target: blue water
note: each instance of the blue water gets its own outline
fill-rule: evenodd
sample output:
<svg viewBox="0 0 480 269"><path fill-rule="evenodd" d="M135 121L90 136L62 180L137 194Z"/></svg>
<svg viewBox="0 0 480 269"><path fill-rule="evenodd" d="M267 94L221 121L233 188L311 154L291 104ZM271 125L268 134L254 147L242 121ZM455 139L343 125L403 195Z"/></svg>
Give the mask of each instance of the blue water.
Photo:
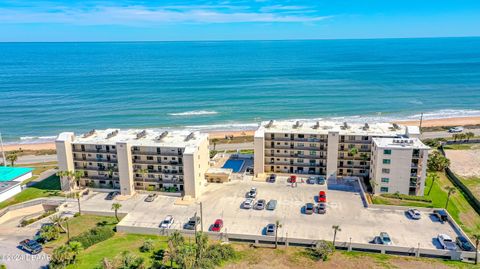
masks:
<svg viewBox="0 0 480 269"><path fill-rule="evenodd" d="M237 173L237 172L241 171L242 168L244 164L244 160L234 160L230 159L226 161L222 168L229 168L233 170L233 172Z"/></svg>
<svg viewBox="0 0 480 269"><path fill-rule="evenodd" d="M194 126L198 128L253 128L258 121L272 119L349 117L353 120L360 116L375 120L395 118L418 118L419 112L427 112L427 117L474 115L480 114L480 38L439 38L432 39L336 40L301 41L174 42L98 43L0 43L0 131L8 141L48 138L62 131L85 131L93 128L122 127L177 127Z"/></svg>

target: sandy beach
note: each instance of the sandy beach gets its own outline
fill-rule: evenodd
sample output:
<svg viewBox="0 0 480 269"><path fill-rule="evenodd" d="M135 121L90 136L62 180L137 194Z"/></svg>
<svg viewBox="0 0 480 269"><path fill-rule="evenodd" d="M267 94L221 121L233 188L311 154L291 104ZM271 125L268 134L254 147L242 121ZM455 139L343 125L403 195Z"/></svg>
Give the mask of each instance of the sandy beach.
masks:
<svg viewBox="0 0 480 269"><path fill-rule="evenodd" d="M480 117L458 117L456 118L451 118L431 119L423 120L422 126L425 127L454 126L480 125ZM4 145L4 151L21 150L36 150L55 149L55 143L51 142L49 143L27 144L12 144ZM209 132L210 138L213 139L213 138L222 139L228 136L240 137L241 136L253 136L255 131L256 130L243 130L239 131L231 130L229 131L213 131ZM420 121L397 121L396 123L404 125L411 125L418 126Z"/></svg>

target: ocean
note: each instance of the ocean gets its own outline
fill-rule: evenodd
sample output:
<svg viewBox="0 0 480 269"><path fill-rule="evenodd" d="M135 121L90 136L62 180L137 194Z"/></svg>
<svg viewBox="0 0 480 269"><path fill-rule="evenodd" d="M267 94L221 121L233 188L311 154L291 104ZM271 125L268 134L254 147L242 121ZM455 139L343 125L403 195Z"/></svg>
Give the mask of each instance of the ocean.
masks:
<svg viewBox="0 0 480 269"><path fill-rule="evenodd" d="M424 39L322 40L286 41L170 42L62 43L0 43L0 131L7 142L22 142L26 143L52 140L61 131L85 132L91 129L160 127L202 129L253 129L261 120L282 119L329 118L352 121L382 121L396 119L417 119L422 111L429 118L480 115L480 38L430 38Z"/></svg>

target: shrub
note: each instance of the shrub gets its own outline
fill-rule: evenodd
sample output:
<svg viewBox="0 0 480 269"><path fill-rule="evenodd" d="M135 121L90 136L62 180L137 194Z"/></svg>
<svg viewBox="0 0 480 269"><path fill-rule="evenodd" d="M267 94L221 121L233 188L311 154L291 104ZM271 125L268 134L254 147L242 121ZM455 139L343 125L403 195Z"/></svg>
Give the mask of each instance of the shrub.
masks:
<svg viewBox="0 0 480 269"><path fill-rule="evenodd" d="M236 257L236 253L232 246L227 244L222 245L220 244L213 244L208 247L206 253L204 261L205 260L209 262L203 266L205 267L209 267L209 264L211 268L218 266L222 264L222 262L233 259Z"/></svg>
<svg viewBox="0 0 480 269"><path fill-rule="evenodd" d="M154 246L153 244L153 240L152 239L148 239L144 241L142 246L140 247L140 251L143 252L150 252L152 251Z"/></svg>
<svg viewBox="0 0 480 269"><path fill-rule="evenodd" d="M96 227L92 229L79 235L71 238L71 241L77 241L81 243L84 248L87 248L95 244L103 241L106 240L114 235L115 233L111 227Z"/></svg>
<svg viewBox="0 0 480 269"><path fill-rule="evenodd" d="M43 241L47 242L52 240L56 240L59 236L60 234L60 230L58 226L46 225L40 229L40 237Z"/></svg>
<svg viewBox="0 0 480 269"><path fill-rule="evenodd" d="M318 245L316 247L312 247L307 249L307 255L312 259L317 261L321 260L325 261L327 260L329 255L334 252L334 247L332 242L325 241L321 240L323 241L319 241Z"/></svg>
<svg viewBox="0 0 480 269"><path fill-rule="evenodd" d="M81 213L77 212L74 214L74 218L80 216L80 214Z"/></svg>
<svg viewBox="0 0 480 269"><path fill-rule="evenodd" d="M432 202L431 198L423 196L413 196L397 193L392 194L384 193L386 194L381 194L380 196L388 198L399 199L401 200L416 201L431 203Z"/></svg>
<svg viewBox="0 0 480 269"><path fill-rule="evenodd" d="M29 219L25 219L21 221L20 226L23 227L24 227L37 221L51 215L55 213L55 211L49 211L45 212L41 215L38 217Z"/></svg>

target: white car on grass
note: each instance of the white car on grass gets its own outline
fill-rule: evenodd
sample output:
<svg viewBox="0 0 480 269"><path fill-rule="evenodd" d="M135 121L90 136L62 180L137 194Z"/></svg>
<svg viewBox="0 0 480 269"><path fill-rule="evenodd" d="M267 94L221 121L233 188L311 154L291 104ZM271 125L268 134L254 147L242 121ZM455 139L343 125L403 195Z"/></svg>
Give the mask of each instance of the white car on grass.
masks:
<svg viewBox="0 0 480 269"><path fill-rule="evenodd" d="M174 220L173 216L169 215L161 222L160 227L161 228L170 228L174 222Z"/></svg>

